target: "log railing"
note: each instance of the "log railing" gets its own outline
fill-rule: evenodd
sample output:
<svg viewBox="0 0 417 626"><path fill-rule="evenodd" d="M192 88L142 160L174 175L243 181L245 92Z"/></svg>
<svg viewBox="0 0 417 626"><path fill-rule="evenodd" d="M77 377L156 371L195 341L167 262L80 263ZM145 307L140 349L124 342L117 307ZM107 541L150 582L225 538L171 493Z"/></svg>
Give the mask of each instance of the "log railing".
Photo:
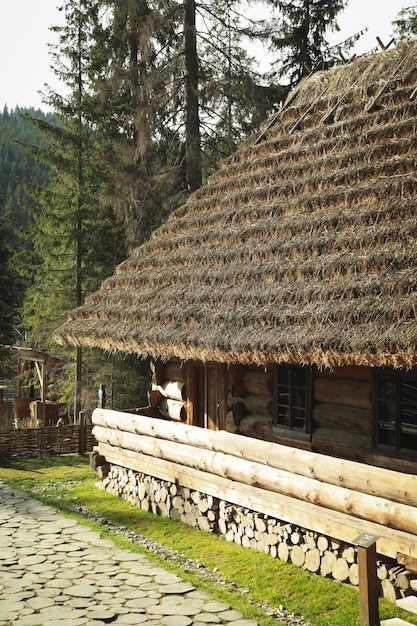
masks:
<svg viewBox="0 0 417 626"><path fill-rule="evenodd" d="M417 477L359 463L326 456L265 441L259 441L222 431L211 431L192 426L143 416L100 409L93 412L93 435L99 443L99 452L110 462L190 487L239 505L253 509L345 541L350 541L364 530L382 536L377 545L380 552L396 559L397 551L417 558Z"/></svg>

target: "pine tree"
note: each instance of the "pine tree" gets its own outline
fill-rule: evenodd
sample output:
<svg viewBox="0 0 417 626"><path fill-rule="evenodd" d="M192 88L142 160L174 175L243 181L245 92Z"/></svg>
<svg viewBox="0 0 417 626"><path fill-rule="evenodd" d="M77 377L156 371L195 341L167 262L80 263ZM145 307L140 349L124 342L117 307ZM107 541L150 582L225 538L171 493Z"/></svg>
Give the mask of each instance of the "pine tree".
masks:
<svg viewBox="0 0 417 626"><path fill-rule="evenodd" d="M188 190L193 192L202 185L201 145L200 122L199 93L199 61L197 49L196 14L196 9L195 0L184 0L183 4L184 14L183 35L184 33L184 55L185 71L184 75L185 89L185 134L186 156L186 175Z"/></svg>
<svg viewBox="0 0 417 626"><path fill-rule="evenodd" d="M52 347L52 331L64 320L68 311L83 303L85 295L98 288L105 276L112 272L115 265L125 254L111 207L101 202L101 190L106 183L108 174L102 159L102 148L96 130L98 116L91 86L96 75L96 59L90 57L93 32L97 25L95 3L88 0L71 0L65 4L66 22L64 27L58 28L59 42L53 53L55 71L67 87L68 95L63 96L51 91L45 96L46 102L54 107L59 125L52 125L36 119L30 120L51 139L50 150L32 146L31 151L50 166L52 174L48 187L29 187L33 200L29 209L31 213L30 238L33 247L31 264L27 266L31 281L24 310L24 320L30 340L43 350ZM81 348L76 348L76 359L74 415L78 414L81 406L82 360Z"/></svg>
<svg viewBox="0 0 417 626"><path fill-rule="evenodd" d="M243 49L242 38L251 34L238 13L236 0L221 0L197 4L192 0L184 0L181 4L168 0L100 0L100 5L106 9L106 34L102 48L108 59L105 75L97 86L97 95L107 108L113 136L120 147L119 174L115 183L113 197L118 197L120 214L124 219L130 247L141 243L189 191L196 189L212 170L218 166L220 159L234 151L238 142L256 129L260 122L272 111L282 97L282 90L263 84L262 77L251 69L254 60Z"/></svg>
<svg viewBox="0 0 417 626"><path fill-rule="evenodd" d="M397 42L402 42L417 36L417 5L406 7L399 12L396 20L393 21L394 32L394 36Z"/></svg>
<svg viewBox="0 0 417 626"><path fill-rule="evenodd" d="M131 248L146 240L154 228L158 226L177 203L177 197L183 188L182 177L184 172L182 166L184 150L178 140L176 98L177 85L180 79L177 70L180 64L178 57L178 25L182 19L179 5L171 0L160 0L155 2L128 0L99 0L99 4L106 16L103 26L104 37L100 49L105 59L104 70L101 80L96 82L96 96L101 103L105 132L113 146L113 186L108 190L120 217L125 225L126 244Z"/></svg>
<svg viewBox="0 0 417 626"><path fill-rule="evenodd" d="M280 10L281 16L277 25L277 35L272 37L273 47L280 52L280 63L278 73L279 78L288 81L287 91L291 89L300 79L314 71L327 68L335 64L337 60L337 48L331 50L326 40L326 34L329 30L338 32L337 16L347 4L346 0L272 0L272 4ZM357 36L343 43L345 52L350 48Z"/></svg>
<svg viewBox="0 0 417 626"><path fill-rule="evenodd" d="M204 26L199 32L200 84L200 99L204 179L217 168L220 160L234 152L239 142L256 130L264 119L278 108L284 96L284 91L280 85L269 84L259 71L255 71L256 59L248 53L252 42L262 40L268 31L266 20L251 21L242 12L241 3L234 0L223 0L215 2L208 2L198 7L200 21Z"/></svg>
<svg viewBox="0 0 417 626"><path fill-rule="evenodd" d="M46 147L47 143L41 133L24 119L25 115L54 123L53 114L45 114L41 111L30 108L23 109L19 108L8 110L6 106L0 116L0 215L8 215L11 223L16 229L25 229L28 221L25 206L27 198L22 185L22 181L33 182L40 184L47 184L49 172L48 167L44 164L40 163L22 148L22 144L28 143Z"/></svg>
<svg viewBox="0 0 417 626"><path fill-rule="evenodd" d="M53 116L34 109L15 109L9 110L6 106L0 116L0 274L1 278L0 299L0 343L22 342L18 334L18 328L26 283L20 271L18 256L22 256L27 266L27 246L24 240L24 234L28 226L29 217L26 208L28 196L24 188L25 184L42 185L47 184L49 177L49 168L23 149L22 144L29 143L46 147L47 142L40 132L23 118L24 115L30 115L44 121L53 122Z"/></svg>

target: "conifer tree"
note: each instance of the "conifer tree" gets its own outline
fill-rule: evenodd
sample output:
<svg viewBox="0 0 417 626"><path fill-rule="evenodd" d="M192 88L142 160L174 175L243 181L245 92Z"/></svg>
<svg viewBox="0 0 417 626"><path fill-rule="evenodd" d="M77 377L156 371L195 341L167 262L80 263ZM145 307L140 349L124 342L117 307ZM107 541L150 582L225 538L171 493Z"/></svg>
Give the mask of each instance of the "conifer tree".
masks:
<svg viewBox="0 0 417 626"><path fill-rule="evenodd" d="M253 131L274 107L282 96L281 91L262 85L261 77L251 69L254 60L243 50L242 37L249 34L248 27L242 26L237 0L217 0L198 4L191 0L178 3L171 0L99 0L101 6L106 8L106 35L103 48L108 58L105 77L98 88L111 116L114 136L123 145L119 181L115 187L119 199L124 198L119 210L125 219L130 246L136 245L148 237L150 233L183 198L184 194L197 188L210 171L218 166L220 159L233 151L239 141Z"/></svg>
<svg viewBox="0 0 417 626"><path fill-rule="evenodd" d="M200 67L200 99L203 152L203 169L206 176L218 167L220 160L234 152L239 142L256 130L266 117L279 107L285 92L280 85L270 84L256 68L256 60L249 52L252 41L262 41L268 32L266 20L253 21L247 18L242 11L241 3L234 0L222 0L215 2L211 1L198 6L199 21L205 26L198 31Z"/></svg>
<svg viewBox="0 0 417 626"><path fill-rule="evenodd" d="M178 25L181 20L180 6L171 0L159 0L152 2L145 0L99 0L98 4L105 11L106 20L102 30L105 34L101 51L106 58L105 71L101 80L96 83L97 98L102 103L107 135L112 140L115 156L112 160L113 176L109 192L120 217L125 225L126 243L129 249L146 240L154 228L160 224L175 204L177 195L183 188L182 177L183 173L182 162L184 151L178 140L176 94L179 78L177 70L180 64L178 57Z"/></svg>
<svg viewBox="0 0 417 626"><path fill-rule="evenodd" d="M278 73L279 78L288 81L287 89L290 90L299 80L313 71L328 68L336 63L338 49L331 50L326 40L326 32L331 31L338 31L337 17L346 5L346 0L272 0L272 4L280 10L281 16L277 25L277 34L272 37L272 46L280 52L280 63ZM345 51L350 48L357 36L344 42Z"/></svg>
<svg viewBox="0 0 417 626"><path fill-rule="evenodd" d="M183 30L184 38L185 86L185 134L186 156L186 175L188 190L193 192L202 185L201 145L200 122L199 95L199 61L197 49L196 14L196 9L195 0L183 0L184 16Z"/></svg>
<svg viewBox="0 0 417 626"><path fill-rule="evenodd" d="M85 295L96 289L124 254L117 225L111 207L101 203L100 192L107 179L107 172L102 160L102 149L97 132L96 106L91 87L96 74L97 59L91 55L97 21L96 3L89 0L69 0L64 7L66 18L65 26L58 28L59 42L53 53L54 69L67 88L67 94L63 96L49 90L44 100L55 109L58 125L49 124L41 120L31 119L33 123L51 139L51 149L32 147L32 152L50 166L52 173L48 187L29 187L33 200L29 208L31 214L30 239L33 247L31 264L27 266L31 281L24 309L24 320L30 340L43 349L52 348L53 330L64 321L68 311L83 303ZM82 348L76 348L74 415L78 415L81 405L82 371Z"/></svg>
<svg viewBox="0 0 417 626"><path fill-rule="evenodd" d="M27 265L27 246L24 241L24 234L28 226L28 215L26 209L28 197L24 189L24 184L47 184L50 169L24 150L22 144L29 143L46 147L47 143L40 132L24 119L22 115L29 115L45 121L53 122L53 116L34 109L9 109L5 107L0 115L0 274L0 343L22 342L22 338L18 338L18 326L20 318L20 309L24 296L26 284L20 272L19 255L24 257Z"/></svg>
<svg viewBox="0 0 417 626"><path fill-rule="evenodd" d="M417 4L404 8L400 11L397 17L393 22L394 32L394 36L397 42L402 42L417 36Z"/></svg>

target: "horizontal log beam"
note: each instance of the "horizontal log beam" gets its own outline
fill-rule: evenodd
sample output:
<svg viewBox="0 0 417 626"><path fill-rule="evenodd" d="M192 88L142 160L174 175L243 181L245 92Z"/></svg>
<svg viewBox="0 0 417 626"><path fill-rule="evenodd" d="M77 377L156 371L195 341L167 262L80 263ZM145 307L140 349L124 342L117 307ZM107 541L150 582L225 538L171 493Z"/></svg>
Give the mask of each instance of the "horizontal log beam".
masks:
<svg viewBox="0 0 417 626"><path fill-rule="evenodd" d="M93 434L97 441L173 462L209 473L216 477L227 478L234 482L257 487L324 507L329 510L341 512L366 521L375 521L390 528L417 534L417 508L388 500L385 498L368 495L342 487L329 484L316 479L298 475L288 471L270 467L260 463L246 460L233 455L200 448L197 455L195 446L170 441L123 431L118 431L94 425Z"/></svg>
<svg viewBox="0 0 417 626"><path fill-rule="evenodd" d="M363 530L380 536L377 544L378 552L395 559L398 552L417 558L417 536L387 528L373 522L366 523L366 528L362 521L336 511L330 516L326 510L319 506L270 492L257 487L250 487L219 477L214 481L212 476L190 467L179 466L174 462L163 460L128 450L123 450L107 444L98 443L98 451L111 463L135 470L139 472L187 487L240 506L269 515L285 522L292 523L333 538L351 543Z"/></svg>
<svg viewBox="0 0 417 626"><path fill-rule="evenodd" d="M243 389L248 393L259 394L261 395L272 396L273 390L273 373L260 370L248 370L243 371L242 380Z"/></svg>
<svg viewBox="0 0 417 626"><path fill-rule="evenodd" d="M371 410L337 405L331 404L317 403L314 407L312 416L315 424L320 427L340 429L342 427L344 431L348 431L361 432L367 434L371 434L372 428L372 414Z"/></svg>
<svg viewBox="0 0 417 626"><path fill-rule="evenodd" d="M329 404L340 405L365 409L371 409L371 383L367 382L333 379L319 378L314 380L313 387L314 401L321 402Z"/></svg>
<svg viewBox="0 0 417 626"><path fill-rule="evenodd" d="M328 484L341 485L352 490L417 507L417 476L411 473L407 474L337 458L272 442L257 440L255 446L253 439L224 431L208 431L204 429L179 423L173 423L140 415L133 415L105 409L95 409L93 413L93 424L100 425L106 428L136 433L180 443L185 443L217 452L220 452L288 471L301 476L311 477Z"/></svg>
<svg viewBox="0 0 417 626"><path fill-rule="evenodd" d="M372 377L372 368L368 367L348 366L343 366L341 367L336 367L332 369L319 369L317 367L314 371L314 379L323 378L340 379L352 381L356 380L361 381L371 381Z"/></svg>
<svg viewBox="0 0 417 626"><path fill-rule="evenodd" d="M273 413L273 401L270 396L265 396L258 394L248 394L243 397L241 401L245 407L249 414L258 414L272 417Z"/></svg>
<svg viewBox="0 0 417 626"><path fill-rule="evenodd" d="M355 449L363 456L365 452L370 451L372 446L371 435L358 432L353 430L349 431L344 429L336 428L331 428L317 427L312 434L312 444L314 449L322 450L327 444L327 448L332 456L338 456L338 449L351 448Z"/></svg>
<svg viewBox="0 0 417 626"><path fill-rule="evenodd" d="M164 365L163 372L165 379L174 381L185 382L185 366L179 363L173 362L169 362Z"/></svg>
<svg viewBox="0 0 417 626"><path fill-rule="evenodd" d="M183 402L186 397L185 387L184 382L172 381L165 381L157 387L161 393L164 397L172 400L179 401Z"/></svg>
<svg viewBox="0 0 417 626"><path fill-rule="evenodd" d="M158 407L161 413L165 416L175 421L186 421L186 412L183 401L173 400L165 397L160 400Z"/></svg>

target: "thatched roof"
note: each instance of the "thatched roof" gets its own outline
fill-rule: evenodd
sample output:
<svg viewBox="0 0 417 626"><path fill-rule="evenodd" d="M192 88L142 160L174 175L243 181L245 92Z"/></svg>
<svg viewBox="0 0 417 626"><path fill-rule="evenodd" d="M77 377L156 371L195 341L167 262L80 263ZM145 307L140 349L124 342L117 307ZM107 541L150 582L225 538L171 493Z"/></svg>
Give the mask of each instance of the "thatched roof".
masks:
<svg viewBox="0 0 417 626"><path fill-rule="evenodd" d="M284 108L238 149L204 187L194 193L146 243L137 249L84 305L71 313L68 320L55 334L60 343L171 358L263 364L274 362L312 363L327 366L347 364L406 367L417 364L417 44L413 42L305 79L290 96Z"/></svg>

